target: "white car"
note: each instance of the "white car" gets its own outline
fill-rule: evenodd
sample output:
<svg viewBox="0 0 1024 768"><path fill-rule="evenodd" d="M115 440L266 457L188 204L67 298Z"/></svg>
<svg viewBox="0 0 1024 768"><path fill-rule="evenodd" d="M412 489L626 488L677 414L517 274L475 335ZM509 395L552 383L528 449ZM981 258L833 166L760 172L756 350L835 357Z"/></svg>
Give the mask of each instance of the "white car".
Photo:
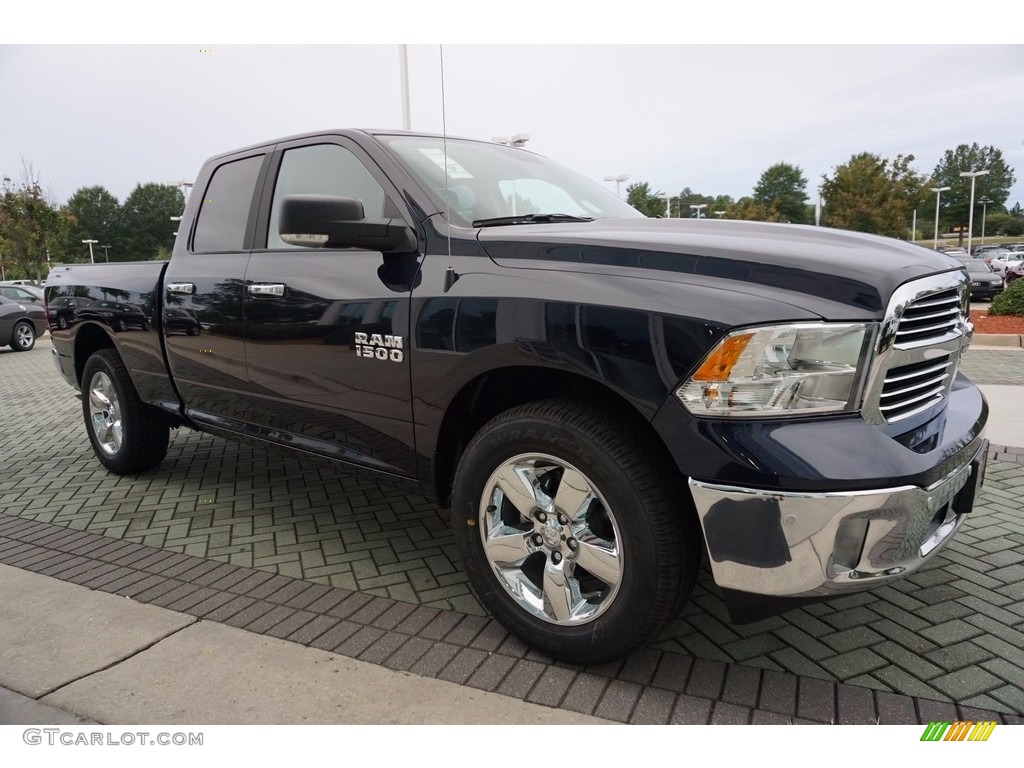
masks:
<svg viewBox="0 0 1024 768"><path fill-rule="evenodd" d="M1005 251L990 258L985 258L985 261L992 267L993 271L1004 277L1008 267L1017 266L1024 262L1024 253L1016 252L1005 252Z"/></svg>

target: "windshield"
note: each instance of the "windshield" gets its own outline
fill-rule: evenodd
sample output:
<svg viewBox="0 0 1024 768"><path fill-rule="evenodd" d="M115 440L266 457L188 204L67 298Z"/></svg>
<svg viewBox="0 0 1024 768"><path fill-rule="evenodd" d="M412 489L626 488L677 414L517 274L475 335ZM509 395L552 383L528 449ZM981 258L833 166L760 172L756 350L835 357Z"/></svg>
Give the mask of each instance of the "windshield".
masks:
<svg viewBox="0 0 1024 768"><path fill-rule="evenodd" d="M449 212L454 223L469 226L508 217L513 219L499 224L544 223L558 220L550 215L587 219L614 217L635 218L644 216L596 182L529 151L492 143L434 137L385 135L377 137L390 148L408 172L427 190L434 195L440 209Z"/></svg>
<svg viewBox="0 0 1024 768"><path fill-rule="evenodd" d="M990 266L980 259L976 262L967 262L966 264L968 273L974 273L991 274L992 270Z"/></svg>

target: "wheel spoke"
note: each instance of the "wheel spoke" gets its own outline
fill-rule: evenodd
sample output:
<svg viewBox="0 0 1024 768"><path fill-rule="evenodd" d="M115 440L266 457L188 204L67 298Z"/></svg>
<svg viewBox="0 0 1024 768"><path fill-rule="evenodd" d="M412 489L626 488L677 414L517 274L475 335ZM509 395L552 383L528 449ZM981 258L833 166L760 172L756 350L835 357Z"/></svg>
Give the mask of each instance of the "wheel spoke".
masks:
<svg viewBox="0 0 1024 768"><path fill-rule="evenodd" d="M511 528L499 528L490 533L484 543L484 547L488 560L495 566L502 568L519 565L531 552L528 546L528 534Z"/></svg>
<svg viewBox="0 0 1024 768"><path fill-rule="evenodd" d="M578 590L576 582L567 578L564 567L557 565L548 560L545 565L543 580L543 589L545 609L558 621L563 622L571 618L576 607L581 601L578 594Z"/></svg>
<svg viewBox="0 0 1024 768"><path fill-rule="evenodd" d="M580 541L576 557L576 563L592 575L611 587L619 583L621 576L621 563L617 550L607 543L599 539L593 539L589 541Z"/></svg>
<svg viewBox="0 0 1024 768"><path fill-rule="evenodd" d="M518 510L523 517L529 517L531 512L537 507L536 489L533 484L533 470L529 468L506 464L497 471L496 483L506 499Z"/></svg>
<svg viewBox="0 0 1024 768"><path fill-rule="evenodd" d="M106 410L110 407L110 402L103 391L97 386L90 390L90 406L94 412Z"/></svg>
<svg viewBox="0 0 1024 768"><path fill-rule="evenodd" d="M563 473L554 500L556 510L563 513L572 519L589 504L590 500L594 498L593 490L586 478L580 473L567 467Z"/></svg>

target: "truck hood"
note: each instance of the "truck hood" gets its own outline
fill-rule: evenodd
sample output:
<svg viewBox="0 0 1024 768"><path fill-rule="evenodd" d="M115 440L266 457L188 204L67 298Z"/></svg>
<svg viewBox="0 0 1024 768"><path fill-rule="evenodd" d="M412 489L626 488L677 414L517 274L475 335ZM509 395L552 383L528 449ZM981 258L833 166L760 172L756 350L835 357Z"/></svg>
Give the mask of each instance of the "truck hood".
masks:
<svg viewBox="0 0 1024 768"><path fill-rule="evenodd" d="M889 238L811 226L708 220L634 219L599 219L591 222L515 225L479 228L478 241L493 261L506 268L596 272L707 286L779 300L825 317L881 318L893 290L910 280L963 267L957 260L923 247Z"/></svg>

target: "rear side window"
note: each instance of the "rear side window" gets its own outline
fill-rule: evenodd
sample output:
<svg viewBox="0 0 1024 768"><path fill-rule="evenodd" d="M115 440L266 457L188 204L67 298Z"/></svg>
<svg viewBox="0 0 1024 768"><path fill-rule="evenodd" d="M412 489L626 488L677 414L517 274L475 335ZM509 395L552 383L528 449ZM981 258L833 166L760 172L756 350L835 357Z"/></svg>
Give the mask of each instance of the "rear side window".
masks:
<svg viewBox="0 0 1024 768"><path fill-rule="evenodd" d="M193 242L193 251L198 252L242 251L245 233L257 178L263 161L263 156L256 156L224 164L217 168L207 187L201 206Z"/></svg>

